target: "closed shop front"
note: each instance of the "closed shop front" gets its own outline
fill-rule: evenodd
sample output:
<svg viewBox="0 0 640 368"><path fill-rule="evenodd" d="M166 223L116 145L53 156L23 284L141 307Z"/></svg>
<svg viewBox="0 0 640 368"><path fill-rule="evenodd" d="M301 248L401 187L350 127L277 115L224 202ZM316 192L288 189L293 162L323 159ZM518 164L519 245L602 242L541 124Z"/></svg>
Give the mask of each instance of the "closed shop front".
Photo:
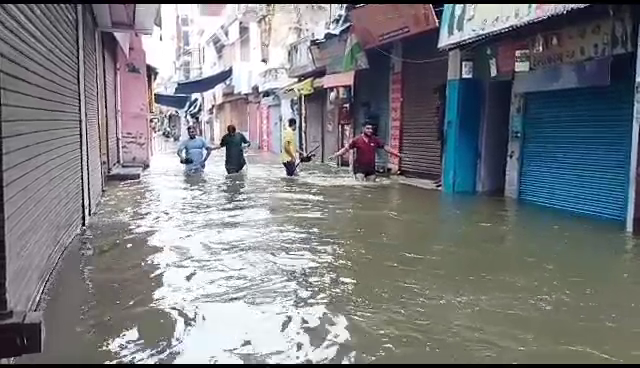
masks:
<svg viewBox="0 0 640 368"><path fill-rule="evenodd" d="M116 59L118 45L116 40L111 34L103 33L104 63L107 122L108 150L108 162L109 168L113 168L120 160L118 147L119 143L118 106L117 79L117 72Z"/></svg>
<svg viewBox="0 0 640 368"><path fill-rule="evenodd" d="M626 217L633 107L633 78L631 73L625 81L613 82L609 87L592 87L526 94L523 124L523 142L519 197L524 200L551 207L622 221Z"/></svg>
<svg viewBox="0 0 640 368"><path fill-rule="evenodd" d="M324 122L326 111L326 90L316 90L311 94L304 96L306 127L306 132L307 136L306 140L307 144L306 150L309 152L315 149L314 153L323 160L326 156L323 149Z"/></svg>
<svg viewBox="0 0 640 368"><path fill-rule="evenodd" d="M1 117L3 152L4 216L5 242L7 249L7 275L10 309L28 310L39 295L46 279L65 248L83 223L83 193L81 153L81 131L77 8L75 4L44 5L40 4L1 4L0 9L0 42L2 51L0 63Z"/></svg>
<svg viewBox="0 0 640 368"><path fill-rule="evenodd" d="M88 169L87 186L89 189L89 205L91 214L95 210L102 194L103 184L100 145L99 112L99 97L97 58L96 25L93 13L90 6L85 5L83 15L83 48L85 107L87 160L86 165Z"/></svg>
<svg viewBox="0 0 640 368"><path fill-rule="evenodd" d="M268 144L270 152L277 154L281 153L282 124L281 123L281 107L279 98L274 95L262 98L262 103L268 111L267 116L269 133L269 140Z"/></svg>
<svg viewBox="0 0 640 368"><path fill-rule="evenodd" d="M340 127L338 123L338 113L339 109L338 96L338 88L334 88L328 91L328 98L326 99L324 123L324 136L323 149L325 161L331 155L338 151L341 147L340 140L341 134Z"/></svg>
<svg viewBox="0 0 640 368"><path fill-rule="evenodd" d="M446 83L448 63L445 53L437 52L437 32L431 32L403 41L403 52L402 79L403 91L401 145L402 160L400 169L404 175L436 180L441 177L441 148L438 135L439 125L438 102L436 92L438 88Z"/></svg>
<svg viewBox="0 0 640 368"><path fill-rule="evenodd" d="M259 148L260 136L260 132L259 105L259 101L250 101L247 106L248 119L249 123L249 133L248 137L247 137L254 147L255 148Z"/></svg>

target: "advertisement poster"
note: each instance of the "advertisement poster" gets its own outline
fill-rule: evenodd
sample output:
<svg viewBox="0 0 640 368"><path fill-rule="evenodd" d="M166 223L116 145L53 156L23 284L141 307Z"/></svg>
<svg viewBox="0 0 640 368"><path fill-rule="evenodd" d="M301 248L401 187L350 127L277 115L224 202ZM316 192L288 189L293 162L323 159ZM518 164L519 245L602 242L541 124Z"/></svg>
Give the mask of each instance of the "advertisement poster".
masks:
<svg viewBox="0 0 640 368"><path fill-rule="evenodd" d="M402 111L402 75L400 72L392 73L391 82L391 126L389 146L394 150L400 151L400 139ZM390 156L390 162L394 170L399 170L399 159L394 156Z"/></svg>
<svg viewBox="0 0 640 368"><path fill-rule="evenodd" d="M571 10L585 7L590 4L445 4L442 17L438 44L438 48L448 48L460 43L480 38L485 35L498 33L512 27L534 22L556 14L561 14Z"/></svg>
<svg viewBox="0 0 640 368"><path fill-rule="evenodd" d="M269 151L269 144L271 132L269 121L269 107L265 104L260 104L260 110L261 122L260 120L262 136L260 144L262 151Z"/></svg>

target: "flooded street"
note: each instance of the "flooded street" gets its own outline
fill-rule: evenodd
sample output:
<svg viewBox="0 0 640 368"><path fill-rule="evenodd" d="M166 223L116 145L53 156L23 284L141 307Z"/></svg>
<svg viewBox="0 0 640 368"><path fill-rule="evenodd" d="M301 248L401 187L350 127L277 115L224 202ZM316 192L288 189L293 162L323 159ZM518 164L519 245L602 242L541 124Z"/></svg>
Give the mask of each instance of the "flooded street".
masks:
<svg viewBox="0 0 640 368"><path fill-rule="evenodd" d="M111 184L82 244L69 252L46 301L46 328L45 353L19 359L25 363L433 363L640 363L640 254L618 224L582 219L534 206L522 206L499 199L445 195L387 180L371 185L356 184L347 173L316 164L305 165L299 178L288 180L278 159L268 154L250 153L247 175L233 178L224 175L224 152L214 152L203 178L185 178L171 144L166 144L166 152L157 154L141 181Z"/></svg>

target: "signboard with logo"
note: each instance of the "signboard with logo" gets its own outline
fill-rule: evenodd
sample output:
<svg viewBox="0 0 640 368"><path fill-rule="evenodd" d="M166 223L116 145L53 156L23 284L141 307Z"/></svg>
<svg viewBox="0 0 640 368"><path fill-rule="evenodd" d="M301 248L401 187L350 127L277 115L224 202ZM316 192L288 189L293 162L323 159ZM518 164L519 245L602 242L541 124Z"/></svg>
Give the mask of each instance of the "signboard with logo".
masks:
<svg viewBox="0 0 640 368"><path fill-rule="evenodd" d="M353 32L356 34L359 41L365 49L371 48L415 34L438 28L438 22L431 4L368 4L363 6L355 8L351 13L351 19L353 23Z"/></svg>
<svg viewBox="0 0 640 368"><path fill-rule="evenodd" d="M550 16L564 13L571 10L585 7L591 4L445 4L441 22L438 48L448 48L460 43L474 40L490 34L496 33L529 23L535 22Z"/></svg>

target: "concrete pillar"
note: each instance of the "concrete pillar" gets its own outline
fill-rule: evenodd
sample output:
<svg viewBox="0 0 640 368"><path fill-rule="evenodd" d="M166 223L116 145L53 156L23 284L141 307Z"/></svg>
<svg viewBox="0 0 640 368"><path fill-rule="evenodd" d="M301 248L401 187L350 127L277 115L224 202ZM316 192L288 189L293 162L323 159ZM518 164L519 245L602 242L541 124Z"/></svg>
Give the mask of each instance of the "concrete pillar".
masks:
<svg viewBox="0 0 640 368"><path fill-rule="evenodd" d="M130 40L128 57L120 50L118 50L118 67L120 94L121 142L122 162L123 166L142 167L148 167L150 159L151 141L150 127L148 119L148 95L146 75L146 59L140 35L132 34Z"/></svg>
<svg viewBox="0 0 640 368"><path fill-rule="evenodd" d="M463 56L459 50L455 50L449 53L449 63L445 112L445 142L443 168L443 191L450 193L471 193L475 192L478 152L478 146L483 98L481 81L469 76L463 76L462 66Z"/></svg>

